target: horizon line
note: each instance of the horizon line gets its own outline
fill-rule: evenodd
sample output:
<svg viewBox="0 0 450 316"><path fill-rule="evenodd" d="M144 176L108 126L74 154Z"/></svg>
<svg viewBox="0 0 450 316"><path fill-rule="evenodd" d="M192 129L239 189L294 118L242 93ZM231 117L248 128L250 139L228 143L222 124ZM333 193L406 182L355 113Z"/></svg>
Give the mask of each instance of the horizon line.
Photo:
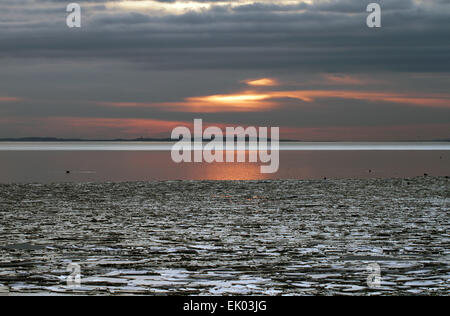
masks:
<svg viewBox="0 0 450 316"><path fill-rule="evenodd" d="M272 142L261 147L257 144L255 145L246 143L235 146L233 141L233 148L220 147L215 150L224 152L229 151L256 151L260 150L283 151L450 151L450 141L444 142L284 142L278 143L274 146ZM168 142L94 142L0 142L0 151L149 151L171 151L176 141ZM191 151L195 151L204 150L206 143L196 144L191 142L182 150Z"/></svg>

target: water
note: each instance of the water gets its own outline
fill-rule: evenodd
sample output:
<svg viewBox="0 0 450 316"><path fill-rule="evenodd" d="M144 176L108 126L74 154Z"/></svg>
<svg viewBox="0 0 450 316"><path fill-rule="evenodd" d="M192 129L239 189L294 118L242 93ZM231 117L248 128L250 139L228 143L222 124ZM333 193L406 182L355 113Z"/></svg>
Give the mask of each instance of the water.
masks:
<svg viewBox="0 0 450 316"><path fill-rule="evenodd" d="M450 197L447 178L420 177L410 179L304 180L216 182L179 181L88 184L50 184L0 185L0 292L12 294L92 294L261 295L287 295L406 294L449 295L450 226L448 217ZM374 287L366 281L374 264L379 268L382 283ZM80 267L81 285L66 284L74 264Z"/></svg>
<svg viewBox="0 0 450 316"><path fill-rule="evenodd" d="M350 144L335 148L336 144L284 147L280 153L280 170L275 174L261 174L258 163L173 163L166 144L155 145L106 143L85 145L67 144L0 144L0 294L125 294L278 295L319 294L323 295L376 294L449 294L449 198L450 155L444 144L399 144L395 150L385 145ZM374 263L380 270L381 284L374 288L366 282ZM74 264L80 267L81 284L74 286L66 284ZM203 180L247 180L243 181L207 181Z"/></svg>
<svg viewBox="0 0 450 316"><path fill-rule="evenodd" d="M58 147L54 144L46 144L47 148L40 147L35 150L18 150L3 150L7 145L0 142L0 183L22 183L37 182L41 183L62 182L107 182L177 180L253 180L276 179L307 179L338 178L382 178L423 176L425 173L436 176L450 176L450 152L446 150L363 150L360 149L332 150L280 150L280 170L274 174L260 174L260 163L185 163L177 164L173 162L169 151L154 150L146 151L143 144L140 151L128 148L136 144L126 144L119 150L99 150L95 146L88 151L83 147L74 148ZM104 146L119 146L116 144L104 144ZM16 144L13 146L23 146L23 144Z"/></svg>

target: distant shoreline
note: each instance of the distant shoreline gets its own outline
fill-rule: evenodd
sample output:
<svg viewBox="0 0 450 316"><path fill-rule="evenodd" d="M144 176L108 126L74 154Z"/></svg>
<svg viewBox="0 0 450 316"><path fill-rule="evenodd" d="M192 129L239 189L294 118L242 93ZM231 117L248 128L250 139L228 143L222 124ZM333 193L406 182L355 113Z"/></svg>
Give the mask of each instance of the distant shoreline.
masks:
<svg viewBox="0 0 450 316"><path fill-rule="evenodd" d="M49 141L45 142L31 141L23 141L17 142L5 141L0 143L0 151L172 151L176 141ZM450 142L439 141L403 142L304 142L280 141L276 149L280 151L439 151L450 151ZM259 145L247 142L239 144L232 150L259 150ZM185 150L203 150L210 140L205 140L202 142L192 142L190 147Z"/></svg>
<svg viewBox="0 0 450 316"><path fill-rule="evenodd" d="M39 137L26 137L24 138L0 138L0 142L41 142L39 143L46 142L176 142L179 141L174 139L168 138L146 138L124 139L67 139L63 138ZM298 140L291 140L283 139L279 142L302 142ZM204 142L208 142L212 139L203 139ZM193 137L190 141L194 141ZM268 141L272 141L269 137ZM248 141L248 137L246 140ZM259 140L259 138L256 139Z"/></svg>
<svg viewBox="0 0 450 316"><path fill-rule="evenodd" d="M170 138L145 138L123 139L119 138L115 139L93 139L71 138L40 137L24 137L20 138L0 138L0 142L40 142L38 143L47 142L51 143L60 142L176 142L178 141ZM310 143L363 143L378 143L382 142L385 143L408 142L422 143L425 142L450 142L450 138L448 139L424 140L397 140L385 141L381 140L363 141L339 140L307 141L309 140L298 140L282 139L278 141L282 142ZM204 143L212 140L210 139L203 139ZM269 137L268 141L272 141ZM191 141L195 141L192 138Z"/></svg>

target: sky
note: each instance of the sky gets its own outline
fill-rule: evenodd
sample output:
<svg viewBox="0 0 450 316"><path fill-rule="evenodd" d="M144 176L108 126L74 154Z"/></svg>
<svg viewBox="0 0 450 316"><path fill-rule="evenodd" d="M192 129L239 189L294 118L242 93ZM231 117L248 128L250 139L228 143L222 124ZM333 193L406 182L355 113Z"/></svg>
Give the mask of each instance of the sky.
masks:
<svg viewBox="0 0 450 316"><path fill-rule="evenodd" d="M339 140L373 141L450 139L450 0L333 0L204 0L78 1L82 10L82 28L68 28L66 24L66 6L72 1L58 0L0 0L0 138L21 137L102 138L170 137L172 129L178 126L192 126L194 119L203 119L205 125L280 127L281 138L311 141ZM380 3L382 10L382 28L368 28L366 6L372 2Z"/></svg>

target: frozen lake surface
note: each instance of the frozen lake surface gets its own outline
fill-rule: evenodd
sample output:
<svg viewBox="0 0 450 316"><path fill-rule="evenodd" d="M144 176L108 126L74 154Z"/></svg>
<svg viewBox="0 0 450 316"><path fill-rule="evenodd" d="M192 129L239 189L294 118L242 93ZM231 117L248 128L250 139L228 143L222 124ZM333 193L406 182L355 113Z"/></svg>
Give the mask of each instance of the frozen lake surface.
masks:
<svg viewBox="0 0 450 316"><path fill-rule="evenodd" d="M0 294L138 294L265 295L404 294L418 295L449 294L450 257L449 180L444 177L420 177L408 179L300 180L222 182L208 181L184 181L75 184L0 184ZM66 284L69 263L79 264L81 271L81 285L73 287ZM381 286L368 287L369 265L374 263L380 266Z"/></svg>

